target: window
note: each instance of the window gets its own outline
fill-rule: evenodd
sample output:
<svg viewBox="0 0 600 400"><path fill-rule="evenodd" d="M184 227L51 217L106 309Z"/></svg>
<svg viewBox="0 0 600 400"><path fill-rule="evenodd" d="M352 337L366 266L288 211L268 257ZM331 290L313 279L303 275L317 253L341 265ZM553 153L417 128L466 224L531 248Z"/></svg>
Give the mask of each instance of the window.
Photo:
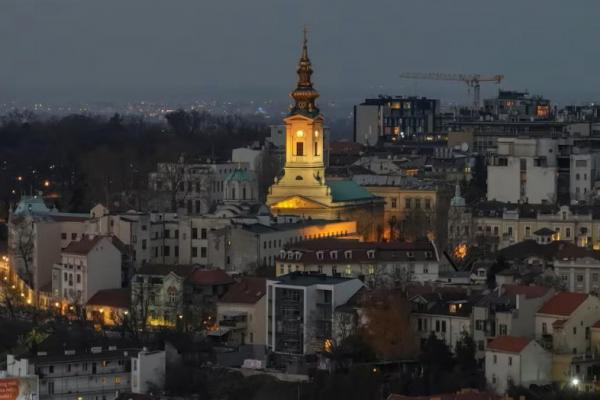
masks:
<svg viewBox="0 0 600 400"><path fill-rule="evenodd" d="M174 255L175 257L179 257L179 248L178 246L174 246Z"/></svg>
<svg viewBox="0 0 600 400"><path fill-rule="evenodd" d="M577 328L575 327L573 327L573 335L576 335L577 333Z"/></svg>
<svg viewBox="0 0 600 400"><path fill-rule="evenodd" d="M446 331L446 321L442 321L441 328L442 328L441 330L444 334Z"/></svg>
<svg viewBox="0 0 600 400"><path fill-rule="evenodd" d="M77 233L72 233L71 236L71 240L76 240L77 238Z"/></svg>
<svg viewBox="0 0 600 400"><path fill-rule="evenodd" d="M547 324L548 323L544 322L542 324L542 334L546 335L547 333Z"/></svg>
<svg viewBox="0 0 600 400"><path fill-rule="evenodd" d="M421 207L421 200L419 199L415 199L415 207L416 209L420 209Z"/></svg>
<svg viewBox="0 0 600 400"><path fill-rule="evenodd" d="M206 258L207 254L207 248L205 247L201 247L201 256L202 258Z"/></svg>
<svg viewBox="0 0 600 400"><path fill-rule="evenodd" d="M67 282L68 280L68 273L66 272L64 272L64 282Z"/></svg>
<svg viewBox="0 0 600 400"><path fill-rule="evenodd" d="M54 381L49 381L48 384L48 393L49 395L53 395L54 393Z"/></svg>
<svg viewBox="0 0 600 400"><path fill-rule="evenodd" d="M170 231L169 229L165 229L164 232L164 238L170 238Z"/></svg>
<svg viewBox="0 0 600 400"><path fill-rule="evenodd" d="M303 156L303 142L297 142L296 145L296 156Z"/></svg>
<svg viewBox="0 0 600 400"><path fill-rule="evenodd" d="M431 209L431 199L425 199L425 209Z"/></svg>
<svg viewBox="0 0 600 400"><path fill-rule="evenodd" d="M192 239L197 239L198 237L198 229L196 228L192 228Z"/></svg>
<svg viewBox="0 0 600 400"><path fill-rule="evenodd" d="M116 376L114 379L114 383L116 384L120 384L121 382L121 378L120 376Z"/></svg>
<svg viewBox="0 0 600 400"><path fill-rule="evenodd" d="M144 239L142 241L142 250L145 250L147 247L147 241L148 240Z"/></svg>
<svg viewBox="0 0 600 400"><path fill-rule="evenodd" d="M192 257L197 257L198 255L198 251L197 247L192 247Z"/></svg>
<svg viewBox="0 0 600 400"><path fill-rule="evenodd" d="M497 364L497 356L495 353L493 356L493 363L496 364Z"/></svg>
<svg viewBox="0 0 600 400"><path fill-rule="evenodd" d="M318 142L314 142L314 156L318 156L319 155L318 152Z"/></svg>
<svg viewBox="0 0 600 400"><path fill-rule="evenodd" d="M566 228L566 237L569 238L571 237L571 230L570 228Z"/></svg>
<svg viewBox="0 0 600 400"><path fill-rule="evenodd" d="M405 200L405 208L410 209L411 207L411 200L412 199L408 198L406 199Z"/></svg>
<svg viewBox="0 0 600 400"><path fill-rule="evenodd" d="M170 256L170 246L164 246L163 249L163 255L166 256Z"/></svg>
<svg viewBox="0 0 600 400"><path fill-rule="evenodd" d="M67 233L63 232L62 234L61 232L61 238L62 240L66 240L67 238Z"/></svg>
<svg viewBox="0 0 600 400"><path fill-rule="evenodd" d="M81 283L81 274L77 274L76 277L76 279L77 283Z"/></svg>
<svg viewBox="0 0 600 400"><path fill-rule="evenodd" d="M397 208L397 200L396 198L392 198L391 201L391 208L395 208L393 209Z"/></svg>
<svg viewBox="0 0 600 400"><path fill-rule="evenodd" d="M48 372L51 374L54 373L54 366L52 365L51 364L48 368Z"/></svg>
<svg viewBox="0 0 600 400"><path fill-rule="evenodd" d="M207 239L207 230L206 228L202 228L201 231L201 239Z"/></svg>
<svg viewBox="0 0 600 400"><path fill-rule="evenodd" d="M507 325L505 324L499 324L499 331L501 336L506 336L507 334Z"/></svg>

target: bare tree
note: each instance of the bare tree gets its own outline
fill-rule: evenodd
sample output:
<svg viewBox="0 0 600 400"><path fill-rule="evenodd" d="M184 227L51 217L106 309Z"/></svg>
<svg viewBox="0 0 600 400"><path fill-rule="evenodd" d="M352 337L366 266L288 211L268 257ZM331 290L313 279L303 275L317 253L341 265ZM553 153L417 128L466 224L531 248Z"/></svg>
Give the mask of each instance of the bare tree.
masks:
<svg viewBox="0 0 600 400"><path fill-rule="evenodd" d="M26 284L33 289L34 287L33 258L34 250L34 223L30 219L23 217L18 217L17 221L12 221L13 225L14 238L13 243L13 254L16 259L13 259L13 265L19 267L18 273Z"/></svg>

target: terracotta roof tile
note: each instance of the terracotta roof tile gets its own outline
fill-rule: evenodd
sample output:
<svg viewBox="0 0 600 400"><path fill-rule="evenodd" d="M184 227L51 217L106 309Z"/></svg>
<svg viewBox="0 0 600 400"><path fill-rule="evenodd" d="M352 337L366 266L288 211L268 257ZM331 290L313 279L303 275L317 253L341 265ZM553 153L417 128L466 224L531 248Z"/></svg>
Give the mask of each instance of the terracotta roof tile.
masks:
<svg viewBox="0 0 600 400"><path fill-rule="evenodd" d="M230 284L234 282L233 278L229 275L223 270L219 269L209 270L198 269L193 272L189 275L187 279L190 283L198 285L219 285Z"/></svg>
<svg viewBox="0 0 600 400"><path fill-rule="evenodd" d="M108 289L100 290L97 292L88 300L87 305L94 306L103 306L115 308L119 308L128 309L130 305L130 301L131 297L130 290L126 288L118 288L114 289Z"/></svg>
<svg viewBox="0 0 600 400"><path fill-rule="evenodd" d="M487 346L488 349L494 351L499 351L513 353L519 353L530 343L532 339L526 337L508 336L498 336L489 342Z"/></svg>
<svg viewBox="0 0 600 400"><path fill-rule="evenodd" d="M225 294L219 301L226 303L239 303L254 304L260 300L266 293L266 278L254 277L244 277L242 280L232 285Z"/></svg>
<svg viewBox="0 0 600 400"><path fill-rule="evenodd" d="M583 293L567 292L560 292L548 300L538 311L539 314L545 314L566 316L570 316L588 297L588 295Z"/></svg>
<svg viewBox="0 0 600 400"><path fill-rule="evenodd" d="M61 251L64 253L72 254L87 255L102 238L102 236L96 236L91 239L87 236L85 236L80 240L72 241Z"/></svg>

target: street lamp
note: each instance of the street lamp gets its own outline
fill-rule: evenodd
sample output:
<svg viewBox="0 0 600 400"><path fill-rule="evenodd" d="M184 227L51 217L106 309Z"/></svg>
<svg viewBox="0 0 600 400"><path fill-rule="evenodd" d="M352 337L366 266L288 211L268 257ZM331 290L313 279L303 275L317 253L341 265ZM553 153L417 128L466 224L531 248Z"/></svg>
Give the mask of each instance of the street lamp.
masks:
<svg viewBox="0 0 600 400"><path fill-rule="evenodd" d="M577 388L578 387L580 382L578 378L577 377L573 377L571 380L571 384L572 386Z"/></svg>

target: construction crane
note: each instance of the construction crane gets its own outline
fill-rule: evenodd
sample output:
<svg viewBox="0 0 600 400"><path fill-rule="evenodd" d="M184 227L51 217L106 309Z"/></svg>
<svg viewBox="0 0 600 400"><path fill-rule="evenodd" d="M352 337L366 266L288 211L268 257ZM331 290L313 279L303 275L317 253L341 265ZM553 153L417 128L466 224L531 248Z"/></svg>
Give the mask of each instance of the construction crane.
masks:
<svg viewBox="0 0 600 400"><path fill-rule="evenodd" d="M495 82L496 84L500 84L504 77L503 75L496 75L486 76L478 74L463 74L441 73L401 73L399 77L406 79L438 80L453 81L461 81L467 84L468 87L473 89L474 94L473 105L473 110L478 110L480 105L480 82Z"/></svg>

